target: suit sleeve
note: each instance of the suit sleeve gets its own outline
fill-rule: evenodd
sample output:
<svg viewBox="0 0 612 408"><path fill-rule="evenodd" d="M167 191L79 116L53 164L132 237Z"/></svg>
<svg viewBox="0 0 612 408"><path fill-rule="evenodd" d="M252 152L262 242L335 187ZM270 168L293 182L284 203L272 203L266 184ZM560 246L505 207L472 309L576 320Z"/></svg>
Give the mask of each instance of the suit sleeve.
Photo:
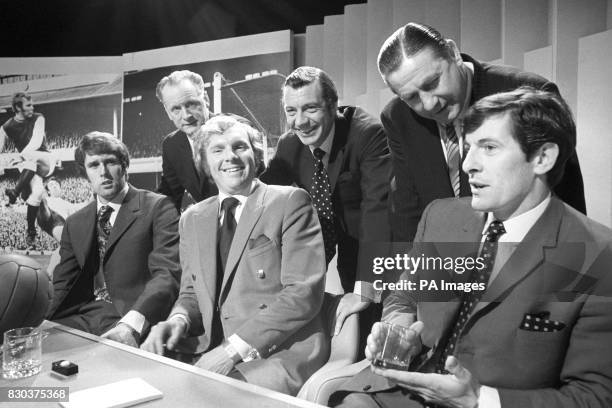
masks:
<svg viewBox="0 0 612 408"><path fill-rule="evenodd" d="M286 202L284 210L281 234L281 273L280 277L282 288L276 297L276 301L261 310L235 331L240 338L259 351L262 357L266 357L271 351L281 344L316 316L322 304L324 289L326 267L323 242L320 226L308 195L304 190L298 189L292 191Z"/></svg>
<svg viewBox="0 0 612 408"><path fill-rule="evenodd" d="M612 342L612 315L609 301L612 297L612 280L609 271L612 264L612 250L609 245L593 263L590 272L598 279L594 289L586 299L574 326L572 332L560 372L558 388L544 388L529 390L518 390L498 388L502 408L528 408L551 407L574 408L606 408L612 406L612 354L609 349Z"/></svg>
<svg viewBox="0 0 612 408"><path fill-rule="evenodd" d="M185 190L185 186L183 186L177 174L173 163L168 152L168 150L172 148L170 144L170 139L168 136L164 141L162 147L162 170L161 181L158 187L157 191L161 194L168 196L172 201L177 209L180 211L183 195Z"/></svg>
<svg viewBox="0 0 612 408"><path fill-rule="evenodd" d="M278 143L276 152L274 156L269 162L265 171L260 178L264 183L274 185L291 185L294 181L292 177L292 166L288 161L288 157L285 146L286 144L284 137L281 137Z"/></svg>
<svg viewBox="0 0 612 408"><path fill-rule="evenodd" d="M181 272L179 262L179 255L178 214L171 201L167 198L163 198L157 201L151 212L152 222L152 249L148 257L148 268L151 276L142 293L131 308L142 313L150 324L154 324L166 318L178 295Z"/></svg>
<svg viewBox="0 0 612 408"><path fill-rule="evenodd" d="M357 280L371 283L374 278L372 271L372 258L380 256L381 246L391 241L389 217L389 182L391 175L391 160L388 146L384 131L381 125L376 122L362 139L364 143L361 153L360 162L360 185L362 200L360 205L361 211L359 237L359 246Z"/></svg>
<svg viewBox="0 0 612 408"><path fill-rule="evenodd" d="M60 244L60 262L56 267L53 273L53 298L46 317L51 320L60 317L64 314L72 314L70 313L62 313L65 308L63 305L71 290L75 286L79 280L86 279L85 275L89 271L83 271L76 258L73 248L70 235L70 228L68 224L63 228ZM78 291L75 295L79 297L83 303L87 301L88 296L93 295L93 280L91 286L92 290L89 294L84 291Z"/></svg>
<svg viewBox="0 0 612 408"><path fill-rule="evenodd" d="M391 157L392 167L391 188L390 192L391 200L391 225L392 241L397 242L408 242L413 240L421 214L419 210L419 198L409 163L409 159L406 155L400 139L408 136L403 134L404 130L399 124L404 119L392 117L397 115L397 104L402 102L392 101L381 114L381 119L388 141Z"/></svg>
<svg viewBox="0 0 612 408"><path fill-rule="evenodd" d="M178 313L182 314L188 317L190 325L189 328L189 336L197 336L202 335L204 331L201 314L194 285L193 277L199 272L194 270L192 263L185 261L198 252L196 246L197 242L193 239L180 239L180 256L183 261L181 263L182 271L179 296L170 315ZM186 212L180 217L179 230L179 235L183 237L187 237L185 231L186 225L189 225L191 213Z"/></svg>

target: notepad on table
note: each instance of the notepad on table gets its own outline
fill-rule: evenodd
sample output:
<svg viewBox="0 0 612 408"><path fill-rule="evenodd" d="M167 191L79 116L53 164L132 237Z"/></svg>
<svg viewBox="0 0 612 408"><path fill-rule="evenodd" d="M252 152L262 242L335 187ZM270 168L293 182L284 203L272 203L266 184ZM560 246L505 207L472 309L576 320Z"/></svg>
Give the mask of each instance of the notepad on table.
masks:
<svg viewBox="0 0 612 408"><path fill-rule="evenodd" d="M69 394L69 402L62 402L59 404L65 408L118 408L129 407L136 404L161 398L163 397L163 393L140 378L134 378L86 389Z"/></svg>

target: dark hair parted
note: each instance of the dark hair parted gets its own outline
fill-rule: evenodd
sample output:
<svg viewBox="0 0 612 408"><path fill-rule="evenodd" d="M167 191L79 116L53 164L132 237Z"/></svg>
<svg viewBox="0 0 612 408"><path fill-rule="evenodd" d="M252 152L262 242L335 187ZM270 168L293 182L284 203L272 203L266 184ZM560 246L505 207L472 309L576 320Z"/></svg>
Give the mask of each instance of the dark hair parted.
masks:
<svg viewBox="0 0 612 408"><path fill-rule="evenodd" d="M104 132L94 131L82 137L75 151L75 160L82 168L84 165L86 155L90 155L113 154L119 161L124 169L128 168L130 161L129 152L125 144L112 134Z"/></svg>
<svg viewBox="0 0 612 408"><path fill-rule="evenodd" d="M450 58L453 54L452 50L448 47L447 40L434 28L424 24L411 22L397 30L384 42L379 52L377 61L379 72L383 77L396 70L401 64L404 58L412 56L428 47L438 56L444 58Z"/></svg>
<svg viewBox="0 0 612 408"><path fill-rule="evenodd" d="M283 87L290 87L293 89L299 89L312 83L316 83L318 81L321 87L323 98L326 102L328 108L336 106L338 101L338 94L334 83L330 76L324 71L316 67L302 66L297 68L287 76Z"/></svg>
<svg viewBox="0 0 612 408"><path fill-rule="evenodd" d="M512 134L519 144L522 150L526 154L527 160L531 160L544 143L554 143L559 147L559 153L555 165L547 174L547 181L550 188L556 186L562 178L566 162L573 153L576 145L576 127L569 107L562 97L555 93L535 89L531 87L521 87L513 91L490 95L476 102L468 111L464 119L464 131L467 135L478 129L488 118L498 115L508 115L512 129Z"/></svg>
<svg viewBox="0 0 612 408"><path fill-rule="evenodd" d="M214 135L222 135L232 128L240 129L246 133L248 137L254 153L255 169L255 177L258 177L265 169L263 138L262 134L243 120L239 116L230 114L219 114L208 120L195 134L194 149L196 153L196 166L201 169L210 177L210 171L206 155L206 150L210 142L210 138Z"/></svg>
<svg viewBox="0 0 612 408"><path fill-rule="evenodd" d="M21 110L23 110L23 101L26 100L31 101L31 96L24 92L18 92L13 95L11 104L13 112L16 114L17 113Z"/></svg>

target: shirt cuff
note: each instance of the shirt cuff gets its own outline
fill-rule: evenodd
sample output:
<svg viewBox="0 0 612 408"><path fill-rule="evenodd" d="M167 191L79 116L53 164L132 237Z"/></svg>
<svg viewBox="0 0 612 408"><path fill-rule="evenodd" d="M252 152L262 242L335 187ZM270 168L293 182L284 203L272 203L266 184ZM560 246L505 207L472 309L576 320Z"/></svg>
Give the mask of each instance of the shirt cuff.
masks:
<svg viewBox="0 0 612 408"><path fill-rule="evenodd" d="M190 321L189 317L181 313L176 313L169 316L168 320L176 319L180 319L186 323L185 329L183 333L185 336L189 332L190 326Z"/></svg>
<svg viewBox="0 0 612 408"><path fill-rule="evenodd" d="M501 408L501 403L498 391L494 388L482 385L480 388L480 392L478 402L478 407L495 408Z"/></svg>
<svg viewBox="0 0 612 408"><path fill-rule="evenodd" d="M118 323L123 323L128 325L140 335L142 335L146 322L146 318L139 312L134 310L130 310Z"/></svg>
<svg viewBox="0 0 612 408"><path fill-rule="evenodd" d="M365 281L356 281L354 287L353 293L360 296L365 298L370 301L376 303L381 303L382 291L375 289L372 283Z"/></svg>
<svg viewBox="0 0 612 408"><path fill-rule="evenodd" d="M259 352L243 340L236 334L232 334L227 340L238 353L241 357L244 362L249 361L260 358Z"/></svg>

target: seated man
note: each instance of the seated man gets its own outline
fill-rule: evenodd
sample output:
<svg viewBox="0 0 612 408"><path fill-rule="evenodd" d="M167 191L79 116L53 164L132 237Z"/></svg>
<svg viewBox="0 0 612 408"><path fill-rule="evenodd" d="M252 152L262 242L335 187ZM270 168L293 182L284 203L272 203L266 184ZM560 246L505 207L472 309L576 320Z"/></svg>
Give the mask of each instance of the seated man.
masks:
<svg viewBox="0 0 612 408"><path fill-rule="evenodd" d="M138 346L140 337L149 327L166 317L178 295L180 272L178 257L178 213L171 200L164 196L144 190L137 189L128 184L129 153L125 145L110 133L92 132L83 137L75 153L75 161L83 167L96 197L94 201L67 218L60 242L60 262L53 273L54 297L48 315L50 320L130 345Z"/></svg>
<svg viewBox="0 0 612 408"><path fill-rule="evenodd" d="M164 345L172 351L180 338L201 335L198 351L206 351L195 365L206 369L289 394L296 395L303 383L328 359L329 347L318 312L322 304L326 266L322 234L319 222L308 195L304 190L286 186L268 186L255 178L264 168L261 135L251 127L231 117L221 115L210 119L202 128L196 144L204 171L212 176L219 190L219 194L193 206L182 215L180 223L180 257L183 270L180 295L168 319L154 327L141 348L159 354L164 353Z"/></svg>
<svg viewBox="0 0 612 408"><path fill-rule="evenodd" d="M443 293L449 301L441 302L438 293L414 290L396 290L385 300L383 319L408 325L415 317L413 345L418 351L410 368L416 372L377 368L364 370L331 397L333 405L368 407L412 407L433 406L456 407L610 407L612 400L612 357L608 350L612 340L612 310L610 306L612 251L612 232L565 204L550 192L562 176L565 161L573 154L576 140L575 126L569 109L557 94L521 87L515 91L488 96L476 103L465 117L466 154L462 169L469 175L472 198L436 200L429 205L420 222L416 238L420 250L429 241L441 258L461 256L460 243L468 243L483 263L474 269L464 284L480 285L485 288L460 295L454 290ZM369 360L376 359L381 349L381 325L375 324L369 337L366 355ZM413 275L404 271L401 278L410 281L430 280L434 272L422 268ZM443 277L448 282L461 281L458 270ZM443 246L442 241L456 244Z"/></svg>

